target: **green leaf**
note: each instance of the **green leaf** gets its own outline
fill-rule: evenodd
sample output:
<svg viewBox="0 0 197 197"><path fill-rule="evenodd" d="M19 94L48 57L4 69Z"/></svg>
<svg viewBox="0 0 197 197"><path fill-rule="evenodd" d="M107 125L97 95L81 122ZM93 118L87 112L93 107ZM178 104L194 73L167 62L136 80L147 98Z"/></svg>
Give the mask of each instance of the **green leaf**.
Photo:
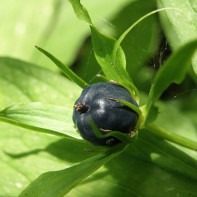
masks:
<svg viewBox="0 0 197 197"><path fill-rule="evenodd" d="M134 85L126 70L126 61L124 53L120 46L119 48L118 46L115 62L114 61L113 55L113 51L116 41L116 40L112 38L100 33L94 26L91 26L92 38L95 56L98 62L107 78L108 78L117 82L127 88L128 88L132 96L136 99L138 95L138 91Z"/></svg>
<svg viewBox="0 0 197 197"><path fill-rule="evenodd" d="M197 144L196 125L188 115L185 110L177 107L182 105L180 105L180 103L179 99L172 99L171 101L165 102L158 102L159 110L159 114L155 124L164 129L167 130L171 131L172 136L175 134L184 137L185 139L189 139ZM196 169L195 165L197 165L197 151L193 151L187 148L185 148L176 144L176 148L177 147L185 153L189 155L191 157L195 159L195 161L194 162L188 165L192 165ZM190 172L186 170L188 169L185 169L181 172L185 172L189 173ZM180 99L186 104L187 103L187 102L188 101ZM189 93L184 96L187 98L189 97ZM176 154L176 152L173 154L178 157L179 154ZM185 162L191 160L185 158ZM164 161L162 165L166 165ZM191 97L194 98L191 100L195 100L195 97ZM188 142L188 146L191 145ZM172 154L175 151L171 151ZM176 165L173 167L176 168Z"/></svg>
<svg viewBox="0 0 197 197"><path fill-rule="evenodd" d="M62 197L66 194L74 187L86 178L103 165L119 154L124 150L122 146L120 146L118 151L116 146L115 151L110 150L104 153L102 153L96 156L84 161L83 162L69 168L60 171L48 172L44 174L39 177L28 186L19 196L20 197L30 196L33 197Z"/></svg>
<svg viewBox="0 0 197 197"><path fill-rule="evenodd" d="M135 197L139 196L148 197L152 196L163 197L174 197L178 195L181 197L189 196L194 197L197 195L196 180L195 174L196 174L196 168L194 165L195 161L182 152L178 150L168 143L145 132L139 132L139 139L120 155L109 162L101 169L83 182L69 193L69 196L73 197L77 196L78 197L91 196L100 197L101 192L103 197L113 196L114 197L124 196L128 197L130 196ZM181 161L180 157L185 157ZM104 183L105 187L102 187ZM94 192L98 190L100 192ZM192 172L195 172L193 175Z"/></svg>
<svg viewBox="0 0 197 197"><path fill-rule="evenodd" d="M0 146L0 172L1 176L0 183L0 196L18 196L20 192L36 178L41 174L48 171L53 171L66 168L71 166L88 158L95 155L98 152L92 152L84 151L85 148L93 149L95 148L81 140L61 139L56 137L32 132L6 124L0 123L1 132L0 133L0 137L1 141Z"/></svg>
<svg viewBox="0 0 197 197"><path fill-rule="evenodd" d="M194 180L197 181L197 160L188 155L182 151L176 148L172 145L157 137L151 134L145 130L141 130L139 133L138 139L136 142L135 147L131 144L133 150L134 148L134 150L131 154L136 156L140 158L137 154L137 152L142 154L145 160L149 160L158 165L164 169L168 171L168 170L176 174L178 174ZM139 151L135 151L137 149Z"/></svg>
<svg viewBox="0 0 197 197"><path fill-rule="evenodd" d="M154 82L151 88L148 98L147 107L146 105L147 114L150 113L149 111L151 107L158 99L167 87L172 83L181 83L185 75L190 64L189 64L194 53L197 47L197 40L185 44L184 46L183 46L170 57L163 66L158 72L154 80Z"/></svg>
<svg viewBox="0 0 197 197"><path fill-rule="evenodd" d="M100 195L94 192L97 187L104 197L112 195L115 197L122 196L143 196L147 197L156 195L158 197L173 197L177 195L181 197L190 196L195 197L197 194L196 182L197 164L197 153L188 149L169 143L157 137L145 130L139 130L138 140L133 144L123 153L105 165L105 168L103 168L91 177L87 179L75 189L74 189L68 194L71 196L77 196L81 197L94 195L96 197ZM196 130L189 116L177 108L176 99L173 99L171 103L158 102L159 108L159 116L156 121L157 125L194 140L196 139ZM109 187L101 187L105 183ZM127 173L130 176L126 176Z"/></svg>
<svg viewBox="0 0 197 197"><path fill-rule="evenodd" d="M89 24L92 24L91 20L88 13L86 9L80 2L80 0L69 0L72 5L76 15L77 15L78 18L84 21Z"/></svg>
<svg viewBox="0 0 197 197"><path fill-rule="evenodd" d="M195 163L188 156L183 159L177 152L172 153L174 149L177 151L179 148L166 148L166 142L163 144L162 140L155 137L149 133L139 132L139 137L135 144L132 145L133 149L128 149L120 155L109 162L97 172L92 175L75 188L70 191L69 196L74 197L78 197L91 196L100 197L101 193L103 197L107 197L112 196L116 197L121 196L146 196L169 197L173 197L177 195L181 197L189 196L195 197L197 193L196 188L196 180L193 179L191 173L195 176L193 164ZM98 153L98 149L90 145L77 140L67 139L60 139L54 136L45 135L33 132L1 122L0 125L1 130L0 135L0 172L1 176L0 183L0 196L18 196L23 189L41 174L48 171L55 171L66 168L93 156ZM59 75L25 62L8 58L0 58L0 101L1 108L15 103L40 102L47 104L60 105L71 110L75 101L79 96L81 89L73 83ZM175 113L164 105L163 107L166 111L161 111L158 125L167 127L166 129L170 130L174 128L178 134L179 131L190 138L194 139L196 131L192 126L190 118L180 110ZM197 158L193 152L180 148L193 157ZM93 151L84 151L85 147ZM165 113L169 112L169 119ZM179 118L181 114L186 118ZM108 186L103 188L103 184ZM169 161L166 165L165 161Z"/></svg>
<svg viewBox="0 0 197 197"><path fill-rule="evenodd" d="M145 124L148 124L152 122L157 118L158 114L158 107L157 107L153 105L152 105L150 109L150 111L147 117Z"/></svg>
<svg viewBox="0 0 197 197"><path fill-rule="evenodd" d="M181 13L171 12L162 13L161 15L161 19L163 27L172 48L175 49L188 42L197 38L197 11L196 13L197 2L192 0L188 1L189 0L181 0L183 1L175 0L174 1L168 0L159 0L158 3L159 7L172 7L180 9L182 11ZM197 55L196 53L192 61L193 70L197 75Z"/></svg>
<svg viewBox="0 0 197 197"><path fill-rule="evenodd" d="M99 138L112 137L112 136L118 139L123 143L127 144L130 143L135 140L134 137L133 135L133 138L127 134L119 132L120 131L112 131L108 132L104 135L99 131L101 130L99 130L94 122L95 121L90 121L91 126L96 137Z"/></svg>
<svg viewBox="0 0 197 197"><path fill-rule="evenodd" d="M74 125L72 121L72 108L68 108L52 105L44 104L36 102L35 103L33 102L34 103L21 104L13 105L6 108L0 111L0 120L5 121L9 123L34 130L39 132L53 135L61 137L68 138L70 136L81 139L81 138L77 132L73 129Z"/></svg>
<svg viewBox="0 0 197 197"><path fill-rule="evenodd" d="M190 149L193 150L197 151L197 140L196 142L192 140L190 140L187 138L175 134L170 131L168 131L164 129L153 124L150 124L146 126L146 129L150 132L159 137L162 139L169 140L167 141L174 142L176 144L178 144L185 147Z"/></svg>
<svg viewBox="0 0 197 197"><path fill-rule="evenodd" d="M71 138L60 139L59 137L53 136L31 131L2 122L0 122L0 172L1 176L0 181L0 196L18 196L21 191L33 180L41 174L47 171L62 169L82 161L96 154L98 152L88 152L83 150L87 148L94 149L94 147L84 141ZM80 94L81 90L77 85L59 74L53 73L47 70L26 62L10 58L6 58L0 57L0 108L1 110L7 106L18 104L14 106L18 108L23 105L20 103L37 102L42 102L44 106L52 106L61 113L60 104L64 110L68 109L68 112L64 115L71 121L64 123L70 125L70 132L76 134L74 127L71 130L71 125L73 125L72 116L67 117L73 109L74 102ZM37 126L41 126L40 122L36 122ZM44 107L38 105L37 109Z"/></svg>
<svg viewBox="0 0 197 197"><path fill-rule="evenodd" d="M196 128L195 123L188 115L187 113L190 112L196 112L195 107L196 107L195 102L196 101L195 96L197 94L190 95L189 93L185 95L186 98L181 100L177 99L173 99L165 102L166 103L160 102L157 103L157 104L159 108L158 118L156 119L155 124L162 128L170 131L176 134L184 137L197 142ZM195 105L193 105L191 109L189 106L189 102ZM184 105L187 106L187 109L182 108ZM197 151L196 154L197 156Z"/></svg>
<svg viewBox="0 0 197 197"><path fill-rule="evenodd" d="M147 67L145 67L146 71L142 70L142 66L148 62L150 58L156 51L159 43L159 37L160 37L158 29L159 28L158 23L157 16L153 15L142 22L135 28L126 37L121 45L124 51L126 57L127 67L127 71L132 79L135 83L136 87L140 87L144 91L145 89L144 84L149 87L147 89L148 90L151 82L146 81L152 79L151 75L147 73ZM155 9L156 2L151 0L144 1L129 1L127 5L120 6L118 12L112 17L103 17L108 20L108 24L104 21L97 27L102 27L102 32L115 38L118 38L127 28L141 17ZM83 76L83 79L92 83L98 82L98 80L95 76L98 72L99 74L101 70L92 52L92 44L89 38L86 43L85 47L83 47L83 53L79 59L77 69L76 67L75 72L81 76ZM96 16L95 12L90 9L89 10L90 14L92 12L91 17ZM149 67L149 73L153 71ZM141 74L143 72L143 78ZM139 74L139 69L141 73Z"/></svg>
<svg viewBox="0 0 197 197"><path fill-rule="evenodd" d="M45 50L41 48L36 46L36 48L49 58L49 59L55 63L57 67L59 67L66 75L66 76L72 80L82 88L85 88L88 84L82 79L73 72L70 68L66 66L59 60L51 54Z"/></svg>
<svg viewBox="0 0 197 197"><path fill-rule="evenodd" d="M61 75L55 74L45 69L43 69L32 64L12 58L0 57L0 93L1 97L0 108L3 108L13 104L20 103L35 102L39 102L51 104L61 105L65 107L72 108L74 104L74 102L78 97L82 89L75 84Z"/></svg>
<svg viewBox="0 0 197 197"><path fill-rule="evenodd" d="M128 74L126 70L126 61L124 53L121 47L117 47L117 51L115 60L113 54L113 52L116 41L115 39L107 36L99 32L93 24L88 21L90 20L85 20L90 26L91 30L92 40L94 49L94 53L97 61L108 79L115 81L122 85L129 90L129 91L134 99L138 101L139 100L138 95L138 91ZM88 15L87 11L86 10L84 14L84 7L80 4L80 0L76 0L78 1L69 1L71 2L76 14L77 15L79 19L84 19ZM83 13L83 18L81 18L81 13ZM76 8L77 5L77 10Z"/></svg>
<svg viewBox="0 0 197 197"><path fill-rule="evenodd" d="M143 65L146 65L147 62L157 49L159 42L159 31L158 33L159 26L156 15L153 15L140 22L137 26L131 30L124 39L121 45L125 53L126 58L127 62L127 70L138 88L139 90L139 85L137 85L136 80L140 80L140 82L146 78L142 77L137 77L138 70L142 71L141 70ZM115 25L119 29L114 29L116 36L116 38L120 38L127 29L139 19L149 13L153 10L155 10L156 5L156 1L146 0L148 1L133 1L128 5L124 7L116 17L110 22ZM144 86L143 89L144 92Z"/></svg>

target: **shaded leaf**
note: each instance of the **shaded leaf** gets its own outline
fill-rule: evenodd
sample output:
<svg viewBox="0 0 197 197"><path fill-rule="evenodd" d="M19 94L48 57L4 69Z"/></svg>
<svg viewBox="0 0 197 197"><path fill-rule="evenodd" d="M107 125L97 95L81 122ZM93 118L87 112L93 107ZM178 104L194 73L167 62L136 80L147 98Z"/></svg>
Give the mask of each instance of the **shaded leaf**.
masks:
<svg viewBox="0 0 197 197"><path fill-rule="evenodd" d="M151 88L148 98L147 107L146 105L147 114L150 113L149 111L151 107L157 100L168 86L172 83L180 83L183 79L185 75L190 64L189 64L193 55L196 50L197 46L197 42L196 40L186 44L183 46L170 57L163 66L158 72L154 80L154 82Z"/></svg>
<svg viewBox="0 0 197 197"><path fill-rule="evenodd" d="M131 197L129 196L136 197L143 196L148 197L152 196L159 197L172 197L176 196L185 197L189 196L194 197L197 195L196 180L194 176L190 171L191 168L196 173L195 161L182 152L179 151L171 145L158 138L148 134L145 132L139 132L139 139L120 155L109 162L101 169L92 176L88 178L70 192L67 196L76 197L91 196L100 197L101 193L103 197L113 196L115 197L124 196ZM184 157L184 162L178 158ZM99 192L95 192L95 190L99 190Z"/></svg>
<svg viewBox="0 0 197 197"><path fill-rule="evenodd" d="M60 171L48 172L44 174L39 177L28 186L19 196L20 197L30 196L33 197L62 197L66 194L74 187L103 165L114 157L121 153L123 149L120 149L124 147L118 147L120 151L118 151L116 146L115 151L114 153L112 150L108 151L109 152L102 153L94 157L88 159L81 163L66 169Z"/></svg>
<svg viewBox="0 0 197 197"><path fill-rule="evenodd" d="M134 151L131 151L131 155L135 155L137 158L141 159L143 158L144 160L151 161L166 170L180 175L185 176L190 179L197 180L197 159L193 158L174 146L166 142L162 139L155 136L151 134L145 130L140 130L138 140L135 145L131 145Z"/></svg>

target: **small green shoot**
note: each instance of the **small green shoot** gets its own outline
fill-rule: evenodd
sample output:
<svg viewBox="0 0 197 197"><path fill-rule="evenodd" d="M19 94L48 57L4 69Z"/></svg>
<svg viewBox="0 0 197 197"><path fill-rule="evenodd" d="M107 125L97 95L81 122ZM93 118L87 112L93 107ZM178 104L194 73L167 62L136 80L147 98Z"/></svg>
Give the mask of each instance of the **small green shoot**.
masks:
<svg viewBox="0 0 197 197"><path fill-rule="evenodd" d="M37 46L36 47L36 48L50 59L55 63L57 67L59 67L68 78L69 78L82 88L86 87L87 85L88 87L88 83L87 83L77 75L69 68L63 64L63 63L50 53L43 49Z"/></svg>

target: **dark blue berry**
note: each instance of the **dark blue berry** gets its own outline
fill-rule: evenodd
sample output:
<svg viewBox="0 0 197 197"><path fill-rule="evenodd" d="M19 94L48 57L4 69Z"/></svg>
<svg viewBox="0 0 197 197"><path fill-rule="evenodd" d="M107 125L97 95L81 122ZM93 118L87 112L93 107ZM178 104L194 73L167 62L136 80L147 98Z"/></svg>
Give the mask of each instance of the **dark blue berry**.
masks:
<svg viewBox="0 0 197 197"><path fill-rule="evenodd" d="M118 131L124 133L129 133L135 127L137 120L137 115L134 111L120 103L110 100L110 98L124 100L129 102L137 106L138 106L134 99L133 99L129 93L124 87L112 83L104 82L100 82L102 83L97 83L89 86L85 88L82 92L80 96L75 103L74 108L73 116L73 120L78 130L83 138L88 141L95 145L103 146L110 145L114 145L120 142L119 140L114 137L110 137L100 138L96 137L90 123L90 120L93 120L97 127L103 135L110 131Z"/></svg>

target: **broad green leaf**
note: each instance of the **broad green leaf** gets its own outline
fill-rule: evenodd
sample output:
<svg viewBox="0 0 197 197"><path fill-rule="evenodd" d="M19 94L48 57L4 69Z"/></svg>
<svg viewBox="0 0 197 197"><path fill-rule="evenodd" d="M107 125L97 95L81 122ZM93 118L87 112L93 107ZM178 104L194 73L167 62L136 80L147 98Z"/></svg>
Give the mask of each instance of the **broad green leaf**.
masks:
<svg viewBox="0 0 197 197"><path fill-rule="evenodd" d="M11 58L1 57L0 60L0 93L1 97L0 108L3 108L9 105L24 102L22 103L33 102L39 102L52 104L61 105L65 107L72 108L75 101L78 97L80 95L81 89L72 82L70 80L66 79L60 75L56 75L53 73L44 69L42 69L32 64L26 62Z"/></svg>
<svg viewBox="0 0 197 197"><path fill-rule="evenodd" d="M108 168L111 174L115 176L114 178L109 178L109 172L105 171L104 170L104 174L96 174L95 178L91 178L83 183L79 188L83 188L82 191L85 190L86 195L89 194L89 195L94 192L88 191L82 186L90 187L89 185L94 185L94 180L98 184L104 181L111 186L109 187L113 189L113 184L120 184L120 179L122 180L121 183L122 187L117 190L113 196L118 196L120 192L129 195L133 194L147 196L152 194L157 191L157 196L164 196L168 193L168 196L172 196L178 193L182 196L192 193L191 196L195 196L197 192L195 185L196 183L197 171L196 169L197 165L197 161L177 149L171 145L160 139L148 133L144 130L145 131L140 131L140 137L136 144L132 145L131 147L124 156L114 162L112 161ZM58 179L58 186L59 186L57 191L54 191L58 197L58 191L61 191L60 187L64 187L66 192L70 184L66 182L59 180L60 175L59 172L50 172L41 176L29 190L30 191L37 191L36 186L41 182L47 177L51 177L56 176L52 180ZM132 187L132 181L141 181L140 178L144 177L147 171L152 171L151 175L148 180L149 184L145 185L141 184L140 187ZM160 191L166 188L166 184L170 186L169 182L174 185L173 189L168 191L164 194ZM72 175L65 173L65 176L69 176L69 180L77 177L72 176L76 170L74 167L71 167ZM107 196L112 191L102 188L103 192L103 196ZM125 173L129 174L134 170L131 176L127 176L123 175L120 169L120 165ZM158 169L153 165L149 162L152 162L159 166L163 169L167 170L166 172L160 169ZM168 177L168 183L162 184L164 179L160 177ZM78 189L71 192L71 196L76 196ZM48 195L55 195L51 189L51 194L45 193ZM130 167L126 168L122 166L129 165ZM77 196L82 196L81 191ZM188 186L191 190L189 191L187 190ZM158 186L161 190L157 190ZM36 192L35 196L39 196ZM151 190L148 189L151 185ZM152 182L151 180L158 180ZM94 179L93 183L90 182ZM48 181L47 184L51 184ZM65 187L61 186L65 184ZM140 170L135 170L139 168ZM171 177L169 180L169 176ZM179 176L182 175L183 177ZM188 183L185 185L183 184ZM63 180L64 176L62 178Z"/></svg>
<svg viewBox="0 0 197 197"><path fill-rule="evenodd" d="M82 161L96 154L98 152L93 152L83 151L87 148L93 149L95 148L86 143L82 142L82 140L62 139L58 137L41 134L33 132L6 124L4 123L0 123L0 137L1 141L0 146L0 172L1 176L0 183L0 196L6 197L9 196L18 196L20 192L36 178L43 173L49 171L53 171L63 169L77 163Z"/></svg>
<svg viewBox="0 0 197 197"><path fill-rule="evenodd" d="M71 136L75 138L81 138L78 133L73 131L73 127L74 127L72 120L72 108L67 108L58 106L39 103L37 102L32 102L34 103L20 104L12 105L0 111L0 120L8 122L12 124L27 128L43 133L54 135L61 137L69 138L69 136Z"/></svg>
<svg viewBox="0 0 197 197"><path fill-rule="evenodd" d="M82 79L71 70L70 68L65 65L59 60L51 54L45 50L37 46L36 47L36 48L49 58L49 59L55 63L55 65L61 69L63 73L65 73L68 78L69 78L78 85L82 88L85 88L88 84Z"/></svg>
<svg viewBox="0 0 197 197"><path fill-rule="evenodd" d="M177 49L177 48L186 43L197 38L197 11L196 13L197 2L192 0L183 0L181 1L177 0L171 1L173 0L158 0L158 5L163 8L166 7L172 7L177 8L181 10L181 13L175 12L170 12L168 10L165 14L161 12L161 20L164 27L164 30L166 34L173 49ZM192 64L194 71L197 75L197 55L195 55L193 59Z"/></svg>
<svg viewBox="0 0 197 197"><path fill-rule="evenodd" d="M60 171L48 172L44 174L39 177L28 186L19 196L20 197L30 196L33 197L62 197L66 194L74 187L86 178L103 165L122 152L122 148L124 147L118 147L121 149L118 151L112 152L112 150L100 154L87 160L83 161L83 162L69 168Z"/></svg>
<svg viewBox="0 0 197 197"><path fill-rule="evenodd" d="M147 113L151 113L147 111L149 111L151 107L157 100L168 86L172 83L180 83L183 79L187 71L189 64L194 53L197 47L197 42L196 40L186 44L183 46L173 54L172 55L158 72L154 80L154 82L150 90L150 91L146 108Z"/></svg>

